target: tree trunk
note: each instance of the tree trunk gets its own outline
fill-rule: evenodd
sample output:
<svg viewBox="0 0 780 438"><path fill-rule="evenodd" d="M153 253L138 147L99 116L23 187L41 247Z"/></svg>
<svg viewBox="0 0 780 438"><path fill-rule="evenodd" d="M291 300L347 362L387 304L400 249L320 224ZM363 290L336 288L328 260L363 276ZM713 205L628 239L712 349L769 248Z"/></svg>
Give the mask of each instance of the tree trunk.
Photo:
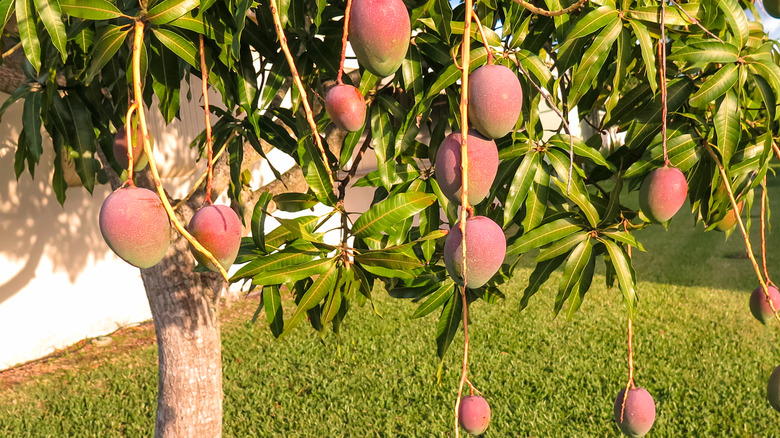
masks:
<svg viewBox="0 0 780 438"><path fill-rule="evenodd" d="M188 242L176 232L170 247L164 259L155 266L141 271L154 322L158 345L159 380L158 387L158 402L155 426L155 437L220 437L222 432L222 375L221 342L217 300L222 281L213 275L193 273L194 263L188 249ZM184 205L180 211L191 217L193 211Z"/></svg>

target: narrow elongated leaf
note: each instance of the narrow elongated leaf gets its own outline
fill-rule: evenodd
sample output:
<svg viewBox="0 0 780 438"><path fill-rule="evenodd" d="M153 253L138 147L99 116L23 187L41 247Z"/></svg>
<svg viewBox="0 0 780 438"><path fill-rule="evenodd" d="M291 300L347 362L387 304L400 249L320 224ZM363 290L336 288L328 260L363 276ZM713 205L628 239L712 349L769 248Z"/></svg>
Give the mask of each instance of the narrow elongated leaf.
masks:
<svg viewBox="0 0 780 438"><path fill-rule="evenodd" d="M569 307L567 311L567 321L570 321L575 313L581 305L585 294L591 286L595 269L596 255L595 253L591 253L589 260L585 267L580 274L580 279L578 284L576 293L570 301Z"/></svg>
<svg viewBox="0 0 780 438"><path fill-rule="evenodd" d="M512 219L523 204L527 196L529 190L536 175L536 171L541 158L538 153L534 152L526 155L517 170L508 190L507 197L504 206L504 213L503 222L505 226L511 223Z"/></svg>
<svg viewBox="0 0 780 438"><path fill-rule="evenodd" d="M526 308L530 299L549 278L552 273L561 265L566 258L566 253L555 258L538 263L529 277L529 284L525 289L520 304L520 311Z"/></svg>
<svg viewBox="0 0 780 438"><path fill-rule="evenodd" d="M264 288L262 295L266 318L270 329L273 335L278 338L284 330L283 309L281 303L281 296L279 286L269 286Z"/></svg>
<svg viewBox="0 0 780 438"><path fill-rule="evenodd" d="M578 244L568 257L559 286L559 289L554 306L554 315L557 315L562 308L564 303L568 298L573 288L579 283L582 272L591 259L592 245L589 237Z"/></svg>
<svg viewBox="0 0 780 438"><path fill-rule="evenodd" d="M256 203L253 212L251 224L252 237L257 248L264 252L266 251L265 236L265 217L266 219L268 205L272 199L273 195L269 192L263 192Z"/></svg>
<svg viewBox="0 0 780 438"><path fill-rule="evenodd" d="M268 251L278 250L280 246L294 239L293 231L286 227L281 226L268 233L265 237L266 246L265 250ZM313 232L319 220L317 216L310 215L308 216L301 216L290 220L298 221L309 232Z"/></svg>
<svg viewBox="0 0 780 438"><path fill-rule="evenodd" d="M328 259L329 265L327 270L319 276L305 293L298 303L297 307L291 318L284 324L285 328L279 338L283 337L287 334L298 324L305 313L310 309L314 308L335 286L339 276L339 270L334 259Z"/></svg>
<svg viewBox="0 0 780 438"><path fill-rule="evenodd" d="M253 284L260 285L271 285L287 283L291 283L323 273L332 267L336 262L332 259L319 259L313 261L297 265L293 267L285 267L264 272L261 276L256 276L253 280Z"/></svg>
<svg viewBox="0 0 780 438"><path fill-rule="evenodd" d="M550 176L547 167L547 163L541 162L537 169L536 174L527 198L526 205L526 213L522 223L524 231L527 232L534 229L543 222L547 208L547 204L549 193L549 180Z"/></svg>
<svg viewBox="0 0 780 438"><path fill-rule="evenodd" d="M385 189L389 190L393 183L395 175L395 152L393 147L394 143L394 135L388 111L383 110L380 105L373 105L371 113L371 130L375 156L377 161L377 168L383 185Z"/></svg>
<svg viewBox="0 0 780 438"><path fill-rule="evenodd" d="M425 99L427 100L431 100L442 92L446 88L455 83L461 76L461 72L455 64L450 60L447 67L441 72L436 80L429 89ZM487 52L484 47L480 47L471 51L470 55L471 59L470 67L470 71L482 65L484 65L487 59Z"/></svg>
<svg viewBox="0 0 780 438"><path fill-rule="evenodd" d="M231 282L245 278L258 277L258 284L262 284L262 280L267 272L291 266L297 266L311 261L320 254L320 251L308 242L295 242L282 250L266 256L258 256L242 267L231 277Z"/></svg>
<svg viewBox="0 0 780 438"><path fill-rule="evenodd" d="M605 246L608 252L618 280L619 286L623 294L625 303L629 313L629 317L633 317L635 306L636 308L637 298L635 288L635 281L633 271L627 258L622 248L613 241L605 239L599 239Z"/></svg>
<svg viewBox="0 0 780 438"><path fill-rule="evenodd" d="M717 146L722 158L723 163L727 168L731 159L739 144L741 135L741 128L740 124L741 112L740 106L737 95L733 90L729 90L724 96L718 106L713 120L717 136Z"/></svg>
<svg viewBox="0 0 780 438"><path fill-rule="evenodd" d="M60 0L60 6L63 13L69 16L93 20L106 20L120 17L124 15L114 4L107 0Z"/></svg>
<svg viewBox="0 0 780 438"><path fill-rule="evenodd" d="M697 107L703 107L721 97L730 89L734 86L738 78L737 64L729 64L721 68L704 82L699 89L691 96L689 101L692 106Z"/></svg>
<svg viewBox="0 0 780 438"><path fill-rule="evenodd" d="M443 309L438 322L436 330L437 353L439 358L443 359L457 331L462 319L462 300L460 288L457 288L455 293L449 299Z"/></svg>
<svg viewBox="0 0 780 438"><path fill-rule="evenodd" d="M92 80L117 52L126 39L131 29L131 26L121 26L109 25L101 30L95 38L90 55L91 61L85 77L85 83L89 84Z"/></svg>
<svg viewBox="0 0 780 438"><path fill-rule="evenodd" d="M523 49L515 53L516 58L526 70L537 78L537 79L542 86L548 87L552 79L552 74L546 64L535 54L527 50Z"/></svg>
<svg viewBox="0 0 780 438"><path fill-rule="evenodd" d="M622 29L622 20L616 19L605 26L582 56L581 60L574 73L569 98L571 105L575 105L586 91L590 89L592 83L602 68L611 50L612 46L616 40Z"/></svg>
<svg viewBox="0 0 780 438"><path fill-rule="evenodd" d="M686 26L694 24L688 17L696 19L702 19L703 9L699 3L690 2L692 3L684 3L680 5L686 12L684 15L678 8L667 7L664 21L667 26ZM660 24L660 6L644 6L627 11L627 15L631 18Z"/></svg>
<svg viewBox="0 0 780 438"><path fill-rule="evenodd" d="M19 36L21 40L25 55L37 73L40 69L41 65L41 51L40 44L37 32L35 15L33 7L32 0L16 0L16 14Z"/></svg>
<svg viewBox="0 0 780 438"><path fill-rule="evenodd" d="M684 134L669 138L667 144L667 151L671 164L679 169L683 172L691 168L698 159L699 150L698 149L699 143L698 139L689 134ZM644 174L653 168L663 164L663 147L658 138L659 144L651 145L645 153L642 159L632 164L625 172L624 177L629 178Z"/></svg>
<svg viewBox="0 0 780 438"><path fill-rule="evenodd" d="M25 132L27 147L28 163L31 161L37 164L40 160L41 155L43 151L42 145L41 124L41 118L40 114L42 95L41 93L33 93L25 100L23 109L22 120L23 128ZM32 163L29 163L30 167L32 167Z"/></svg>
<svg viewBox="0 0 780 438"><path fill-rule="evenodd" d="M563 43L559 48L559 52L565 52L570 49L573 43L576 39L584 37L594 33L605 27L610 23L620 20L618 11L614 7L609 5L605 5L590 11L576 22L566 36Z"/></svg>
<svg viewBox="0 0 780 438"><path fill-rule="evenodd" d="M98 163L95 157L97 142L94 131L94 125L88 110L82 101L73 95L60 96L55 93L53 101L55 110L51 113L58 130L64 134L66 143L76 154L75 161L77 173L84 187L91 193L94 186Z"/></svg>
<svg viewBox="0 0 780 438"><path fill-rule="evenodd" d="M153 7L148 11L147 19L151 24L159 25L168 23L180 17L199 6L201 0L164 0Z"/></svg>
<svg viewBox="0 0 780 438"><path fill-rule="evenodd" d="M419 212L433 203L437 199L434 195L426 193L416 192L400 193L378 203L373 206L356 220L352 231L354 235L361 236L368 236L378 234L389 229L401 221Z"/></svg>
<svg viewBox="0 0 780 438"><path fill-rule="evenodd" d="M62 13L58 0L33 0L39 16L51 38L52 43L60 53L63 63L67 58L67 52L66 43L67 39L65 27L61 19Z"/></svg>
<svg viewBox="0 0 780 438"><path fill-rule="evenodd" d="M658 75L657 70L656 54L650 34L647 28L644 24L634 20L628 20L633 31L639 42L642 56L647 73L648 82L653 92L655 92L657 88L657 79ZM617 110L616 114L620 114Z"/></svg>
<svg viewBox="0 0 780 438"><path fill-rule="evenodd" d="M590 234L585 231L577 232L559 240L543 250L539 253L535 260L538 263L554 258L567 253L576 245L588 238Z"/></svg>
<svg viewBox="0 0 780 438"><path fill-rule="evenodd" d="M725 64L737 62L739 55L739 49L730 43L724 43L713 41L707 41L683 46L681 48L671 53L667 58L671 60L678 60L693 63L708 62Z"/></svg>
<svg viewBox="0 0 780 438"><path fill-rule="evenodd" d="M562 218L540 226L522 236L510 245L507 249L507 256L516 255L521 254L563 238L583 228L572 218Z"/></svg>
<svg viewBox="0 0 780 438"><path fill-rule="evenodd" d="M736 38L736 44L738 48L744 47L748 40L750 29L746 15L741 5L735 0L720 0L716 2L726 21L731 29L732 33Z"/></svg>
<svg viewBox="0 0 780 438"><path fill-rule="evenodd" d="M548 140L548 143L556 146L563 150L567 151L572 144L575 155L585 158L588 158L596 164L606 167L611 170L616 170L614 165L606 160L599 151L589 146L580 138L575 136L570 144L570 136L567 134L556 134Z"/></svg>
<svg viewBox="0 0 780 438"><path fill-rule="evenodd" d="M411 317L413 319L422 317L427 315L439 307L450 299L454 293L455 285L453 279L449 279L442 283L440 287L433 292L424 302L419 305Z"/></svg>
<svg viewBox="0 0 780 438"><path fill-rule="evenodd" d="M615 231L607 231L600 233L614 240L636 248L644 252L645 250L643 246L632 234L622 231L617 230Z"/></svg>
<svg viewBox="0 0 780 438"><path fill-rule="evenodd" d="M153 28L153 32L156 38L177 56L199 71L200 67L200 61L199 52L194 43L176 31L168 29L157 28Z"/></svg>
<svg viewBox="0 0 780 438"><path fill-rule="evenodd" d="M769 114L769 120L775 120L777 116L777 101L775 97L776 95L767 80L760 76L751 74L750 76L760 93L765 106Z"/></svg>
<svg viewBox="0 0 780 438"><path fill-rule="evenodd" d="M5 26L13 15L15 11L15 0L0 0L0 34L2 34Z"/></svg>
<svg viewBox="0 0 780 438"><path fill-rule="evenodd" d="M423 267L423 263L412 254L399 251L385 250L376 250L374 251L365 251L359 254L355 255L354 260L364 266L377 266L390 269L407 270L413 270Z"/></svg>

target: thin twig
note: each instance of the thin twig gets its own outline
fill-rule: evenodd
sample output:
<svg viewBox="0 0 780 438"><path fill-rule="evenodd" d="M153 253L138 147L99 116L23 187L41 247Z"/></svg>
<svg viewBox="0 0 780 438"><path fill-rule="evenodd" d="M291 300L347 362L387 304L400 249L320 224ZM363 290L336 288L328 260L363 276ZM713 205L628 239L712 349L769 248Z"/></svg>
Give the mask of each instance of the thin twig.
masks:
<svg viewBox="0 0 780 438"><path fill-rule="evenodd" d="M127 169L127 179L126 184L131 187L135 186L134 181L134 145L132 141L133 139L132 133L136 133L136 141L139 141L136 130L131 130L132 126L131 120L134 112L138 109L139 105L136 101L130 104L127 112L125 122L125 130L126 136L128 168Z"/></svg>
<svg viewBox="0 0 780 438"><path fill-rule="evenodd" d="M346 189L350 181L355 175L357 171L360 162L363 156L370 145L372 139L372 135L371 130L368 130L366 137L347 175L344 179L339 182L339 194L338 199L343 201L346 193Z"/></svg>
<svg viewBox="0 0 780 438"><path fill-rule="evenodd" d="M767 263L766 238L766 218L768 201L767 184L767 179L765 175L761 184L762 188L760 220L761 240L761 247L763 271L768 285L776 286L771 280L768 272ZM739 211L735 210L734 214L739 214Z"/></svg>
<svg viewBox="0 0 780 438"><path fill-rule="evenodd" d="M4 51L0 57L1 58L5 58L11 55L22 46L22 42L19 42L5 52Z"/></svg>
<svg viewBox="0 0 780 438"><path fill-rule="evenodd" d="M210 121L210 109L208 91L208 70L205 55L204 35L199 35L199 44L201 71L202 90L204 105L204 111L207 157L207 174L206 193L204 203L209 205L213 204L211 197L213 177L213 148L212 127Z"/></svg>
<svg viewBox="0 0 780 438"><path fill-rule="evenodd" d="M308 96L287 43L287 39L284 33L276 4L276 0L272 0L269 4L275 25L275 29L288 64L292 73L294 82L299 92L307 119L316 145L320 152L326 169L331 186L335 188L335 184L331 168L328 162L328 158L319 133L317 127L313 112L308 101Z"/></svg>
<svg viewBox="0 0 780 438"><path fill-rule="evenodd" d="M487 41L487 38L483 28L483 26L478 16L474 10L472 13L472 17L477 26L485 48L487 53L488 59L486 64L491 65L494 63L494 56L492 50Z"/></svg>
<svg viewBox="0 0 780 438"><path fill-rule="evenodd" d="M699 20L694 17L690 16L681 5L674 0L669 0L672 4L676 6L688 19L692 23L696 25L704 31L708 35L722 43L724 43L724 41L704 27Z"/></svg>
<svg viewBox="0 0 780 438"><path fill-rule="evenodd" d="M770 297L767 284L762 275L761 270L755 258L747 231L741 218L741 215L737 214L736 217L737 223L742 234L745 244L747 253L763 290L767 301L771 308L777 321L780 322L780 317ZM738 206L726 173L725 169L715 153L709 143L705 141L704 145L711 158L715 161L725 185L733 209L738 212Z"/></svg>
<svg viewBox="0 0 780 438"><path fill-rule="evenodd" d="M523 0L512 0L515 2L535 14L541 15L549 17L554 17L564 15L574 11L578 9L582 6L588 1L586 0L580 0L576 3L568 7L561 10L555 11L550 11L538 8Z"/></svg>
<svg viewBox="0 0 780 438"><path fill-rule="evenodd" d="M662 120L662 140L664 163L664 167L668 167L670 163L667 147L667 118L668 114L667 99L666 72L666 47L665 24L665 4L666 0L661 0L660 18L660 22L659 57L659 75L661 92L662 110L661 114Z"/></svg>
<svg viewBox="0 0 780 438"><path fill-rule="evenodd" d="M343 83L342 80L343 73L346 56L346 52L348 40L348 34L349 24L351 12L351 8L352 0L348 0L345 9L342 43L341 56L337 78L336 80L339 85Z"/></svg>
<svg viewBox="0 0 780 438"><path fill-rule="evenodd" d="M174 211L179 209L183 205L192 197L199 188L201 184L205 181L208 175L208 169L206 169L198 179L193 186L190 192L183 198L173 207ZM225 142L217 153L213 157L211 161L212 166L216 163L224 152L231 139L236 135L235 130Z"/></svg>
<svg viewBox="0 0 780 438"><path fill-rule="evenodd" d="M628 319L627 327L628 337L627 335L629 376L624 393L621 407L620 422L624 422L624 416L627 399L631 388L635 387L634 378L633 348L633 329L631 316Z"/></svg>
<svg viewBox="0 0 780 438"><path fill-rule="evenodd" d="M192 246L196 250L208 258L219 270L225 281L229 281L229 275L216 258L193 237L180 222L172 208L162 185L159 175L149 139L148 129L145 116L143 104L143 92L141 82L141 67L140 56L144 38L145 21L139 20L135 22L135 30L132 59L134 100L138 105L137 111L143 139L144 150L148 158L150 170L152 174L155 186L165 210L174 226L177 230Z"/></svg>
<svg viewBox="0 0 780 438"><path fill-rule="evenodd" d="M551 96L542 88L533 81L528 73L519 62L515 61L516 64L522 73L527 77L529 82L533 85L548 104L548 105L559 117L569 137L569 144L570 148L569 153L570 162L569 169L569 173L567 183L567 195L571 194L570 193L571 182L573 177L574 153L573 146L573 135L571 131L570 126L566 118L553 102Z"/></svg>
<svg viewBox="0 0 780 438"><path fill-rule="evenodd" d="M468 284L467 275L467 246L466 223L469 216L474 211L469 202L468 177L469 166L468 151L468 102L471 41L471 25L473 9L473 0L465 0L465 7L464 30L461 51L461 98L460 102L461 132L461 180L462 184L461 197L460 227L461 233L462 263L461 274L463 281L462 295L463 305L464 347L462 370L455 407L455 437L459 438L459 411L464 385L467 379L469 347L468 326L468 304L466 296L466 289Z"/></svg>

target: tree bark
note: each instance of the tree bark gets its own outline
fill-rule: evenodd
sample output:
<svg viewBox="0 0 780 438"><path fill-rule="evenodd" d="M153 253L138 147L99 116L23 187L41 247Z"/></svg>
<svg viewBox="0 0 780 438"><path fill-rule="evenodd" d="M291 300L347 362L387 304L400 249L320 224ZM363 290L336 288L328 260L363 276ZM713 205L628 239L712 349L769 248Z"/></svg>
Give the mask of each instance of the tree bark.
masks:
<svg viewBox="0 0 780 438"><path fill-rule="evenodd" d="M216 275L193 273L195 264L189 252L187 240L174 232L174 237L166 255L160 263L141 272L153 318L158 345L158 363L159 369L157 414L155 424L155 437L219 437L222 433L222 376L221 339L217 300L222 281ZM181 220L188 221L194 212L188 204L178 210Z"/></svg>

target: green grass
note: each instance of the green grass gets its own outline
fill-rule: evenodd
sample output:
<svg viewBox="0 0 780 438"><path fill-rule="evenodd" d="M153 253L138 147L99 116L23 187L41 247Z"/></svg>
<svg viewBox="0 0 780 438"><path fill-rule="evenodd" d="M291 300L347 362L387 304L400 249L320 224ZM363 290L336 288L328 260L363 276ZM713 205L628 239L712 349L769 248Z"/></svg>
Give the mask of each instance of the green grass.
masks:
<svg viewBox="0 0 780 438"><path fill-rule="evenodd" d="M275 341L266 327L241 321L228 324L223 331L225 383L225 437L451 437L452 409L459 376L462 336L457 337L448 355L442 385L436 385L435 316L410 321L414 303L378 297L377 304L385 318L379 319L367 308L353 308L343 326L340 344L331 332L323 342L304 324L283 341ZM738 233L725 242L724 234L691 228L692 220L681 213L668 232L657 226L638 235L649 251L635 254L640 307L635 336L637 384L651 391L659 414L650 436L780 437L780 416L765 400L766 382L773 368L780 364L779 325L761 326L748 311L748 295L757 283ZM494 416L485 437L560 437L619 436L611 414L614 397L626 380L625 314L619 291L605 289L599 275L580 310L568 324L564 317L551 319L557 278L545 285L526 310L518 313L518 303L529 271L526 267L505 289L507 300L497 306L479 302L472 307L470 377L490 402ZM93 370L80 370L45 376L0 394L0 437L149 436L153 430L156 386L156 348L144 347ZM780 244L776 232L769 241L770 252ZM770 254L770 267L778 268L778 259Z"/></svg>

